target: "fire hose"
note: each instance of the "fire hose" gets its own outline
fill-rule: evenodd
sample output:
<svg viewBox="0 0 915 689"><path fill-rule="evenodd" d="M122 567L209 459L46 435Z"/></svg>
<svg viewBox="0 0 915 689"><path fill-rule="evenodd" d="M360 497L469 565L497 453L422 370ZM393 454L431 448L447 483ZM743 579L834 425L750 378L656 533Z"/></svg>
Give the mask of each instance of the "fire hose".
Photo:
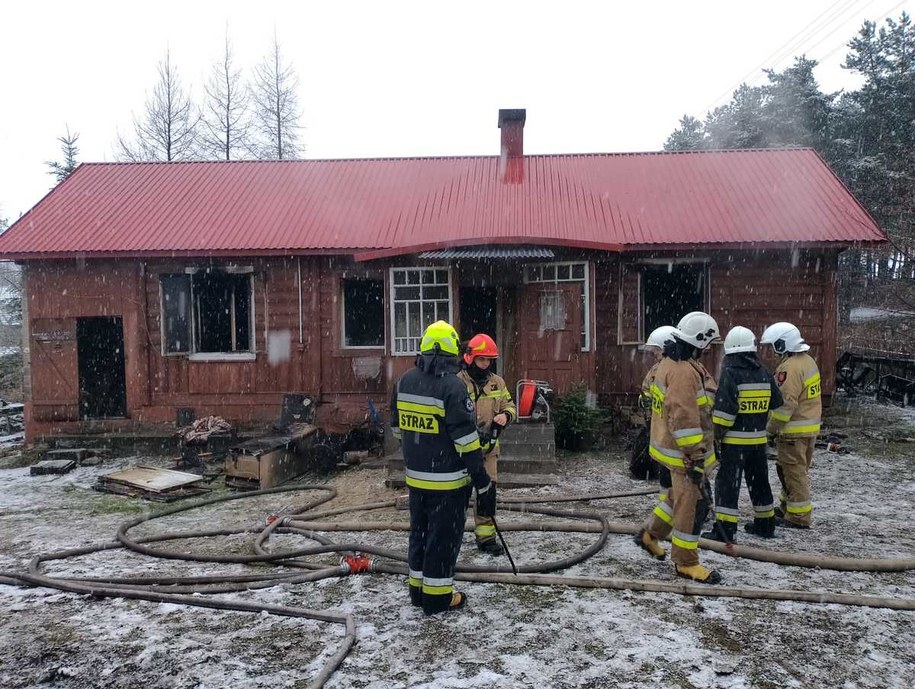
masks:
<svg viewBox="0 0 915 689"><path fill-rule="evenodd" d="M113 542L34 556L25 572L0 572L0 584L38 586L94 596L123 598L234 611L255 612L341 624L345 629L343 637L320 671L311 678L308 687L322 687L347 656L355 641L355 624L351 615L297 607L235 601L198 595L262 589L283 584L298 584L361 573L407 574L405 552L357 542L336 543L322 533L341 531L406 530L410 526L403 522L386 523L322 521L342 514L395 508L395 499L320 511L315 509L337 496L335 489L324 485L297 485L288 487L215 497L139 517L121 525ZM456 578L462 581L658 592L678 594L827 603L915 611L915 600L828 592L780 590L606 577L571 576L550 574L582 562L602 550L610 534L633 534L640 528L633 524L611 522L597 512L533 506L539 503L583 501L650 494L654 489L623 493L502 498L500 503L503 510L559 518L565 521L521 521L502 524L500 531L556 531L598 534L593 543L576 555L533 565L513 565L511 575L501 566L458 565ZM93 577L54 577L41 573L42 564L123 547L152 557L193 562L277 565L282 569L242 575ZM260 528L197 530L134 538L130 530L156 519L224 502L295 491L318 491L323 493ZM702 547L734 556L795 566L853 571L895 572L915 569L915 558L863 560L777 552L701 539ZM254 536L254 553L238 555L170 550L158 544L192 539L226 537L246 533ZM277 533L298 534L316 544L275 553L268 550L270 535ZM341 563L334 565L309 561L308 557L330 553L345 554Z"/></svg>

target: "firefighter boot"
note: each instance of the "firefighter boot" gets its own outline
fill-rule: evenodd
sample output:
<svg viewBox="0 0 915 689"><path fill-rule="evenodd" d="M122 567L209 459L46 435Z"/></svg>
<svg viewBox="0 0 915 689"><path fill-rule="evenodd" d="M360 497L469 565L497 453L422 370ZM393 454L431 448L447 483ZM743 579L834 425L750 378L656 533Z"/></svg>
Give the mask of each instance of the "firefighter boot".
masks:
<svg viewBox="0 0 915 689"><path fill-rule="evenodd" d="M459 610L465 607L468 598L466 594L454 590L450 603L447 607L441 608L440 607L424 606L424 614L427 616L445 612Z"/></svg>
<svg viewBox="0 0 915 689"><path fill-rule="evenodd" d="M736 524L733 523L716 520L710 530L701 534L702 538L713 540L725 543L731 543L735 542L736 530Z"/></svg>
<svg viewBox="0 0 915 689"><path fill-rule="evenodd" d="M675 571L677 576L693 580L700 583L713 584L717 584L721 582L721 574L716 570L709 570L702 565L698 563L690 566L685 566L675 565Z"/></svg>
<svg viewBox="0 0 915 689"><path fill-rule="evenodd" d="M755 518L752 523L747 523L744 528L747 533L763 538L768 539L775 538L775 517L769 517L767 518Z"/></svg>
<svg viewBox="0 0 915 689"><path fill-rule="evenodd" d="M411 604L418 607L422 606L423 601L422 586L415 586L409 585L409 591Z"/></svg>
<svg viewBox="0 0 915 689"><path fill-rule="evenodd" d="M484 553L494 556L500 556L504 553L504 549L500 543L495 539L489 539L485 541L478 541L477 546L478 550Z"/></svg>
<svg viewBox="0 0 915 689"><path fill-rule="evenodd" d="M634 543L650 554L654 559L663 560L666 556L666 550L661 546L660 542L645 529L641 529L634 537Z"/></svg>

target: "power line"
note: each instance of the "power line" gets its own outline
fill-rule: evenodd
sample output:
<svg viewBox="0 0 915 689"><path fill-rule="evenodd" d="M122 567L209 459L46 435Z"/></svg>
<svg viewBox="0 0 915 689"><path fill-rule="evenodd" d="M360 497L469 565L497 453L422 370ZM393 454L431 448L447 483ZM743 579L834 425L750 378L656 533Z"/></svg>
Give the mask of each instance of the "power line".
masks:
<svg viewBox="0 0 915 689"><path fill-rule="evenodd" d="M817 60L818 63L822 63L842 48L847 46L848 42L847 39L837 45L827 53ZM907 0L901 0L893 6L874 21L876 25L881 22L902 5L906 4Z"/></svg>
<svg viewBox="0 0 915 689"><path fill-rule="evenodd" d="M759 81L762 77L759 73L763 67L773 67L787 56L798 52L801 46L813 39L836 21L843 17L858 4L864 2L855 12L862 11L876 0L838 0L819 15L758 65L740 80L712 102L704 111L708 112L743 83ZM826 36L829 37L848 22L843 19L838 26Z"/></svg>
<svg viewBox="0 0 915 689"><path fill-rule="evenodd" d="M735 88L757 73L759 69L768 65L772 57L794 42L799 37L803 35L823 17L831 12L839 5L849 0L836 0L837 1L822 12L793 36L789 40L747 73L732 86L715 99L709 107L704 110L708 111L723 99L731 94ZM850 0L853 3L859 0Z"/></svg>

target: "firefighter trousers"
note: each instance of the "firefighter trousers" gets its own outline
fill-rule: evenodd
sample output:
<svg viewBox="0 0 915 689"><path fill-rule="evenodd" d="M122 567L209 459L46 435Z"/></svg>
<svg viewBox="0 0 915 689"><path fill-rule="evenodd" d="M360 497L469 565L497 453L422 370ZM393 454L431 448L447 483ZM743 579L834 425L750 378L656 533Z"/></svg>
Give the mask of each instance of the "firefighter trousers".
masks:
<svg viewBox="0 0 915 689"><path fill-rule="evenodd" d="M812 507L809 478L809 471L812 465L813 454L816 437L788 438L780 437L777 442L778 461L778 474L783 489L780 499L781 507L787 521L803 526L809 527L811 523Z"/></svg>
<svg viewBox="0 0 915 689"><path fill-rule="evenodd" d="M485 517L481 517L476 514L476 505L474 500L473 507L474 511L475 533L476 543L480 545L496 539L496 532L494 519ZM497 448L484 456L484 467L494 485L497 483L497 463L499 455L499 449Z"/></svg>
<svg viewBox="0 0 915 689"><path fill-rule="evenodd" d="M726 533L733 537L739 517L738 504L742 480L745 477L756 521L774 519L774 502L768 475L768 469L765 445L737 445L722 443L718 455L720 463L715 483L715 518Z"/></svg>
<svg viewBox="0 0 915 689"><path fill-rule="evenodd" d="M410 488L409 495L410 517L410 530L408 552L409 580L412 601L422 604L423 610L428 614L447 609L451 605L455 567L462 540L465 521L465 512L471 489L467 486L456 490L425 490Z"/></svg>
<svg viewBox="0 0 915 689"><path fill-rule="evenodd" d="M708 510L707 502L702 498L699 486L692 480L684 469L676 468L668 469L662 465L660 475L664 477L665 472L670 476L670 484L665 500L659 500L658 505L652 513L646 526L649 533L656 538L662 540L669 537L672 543L671 560L682 567L698 564L698 544L701 527ZM662 494L665 487L662 482Z"/></svg>

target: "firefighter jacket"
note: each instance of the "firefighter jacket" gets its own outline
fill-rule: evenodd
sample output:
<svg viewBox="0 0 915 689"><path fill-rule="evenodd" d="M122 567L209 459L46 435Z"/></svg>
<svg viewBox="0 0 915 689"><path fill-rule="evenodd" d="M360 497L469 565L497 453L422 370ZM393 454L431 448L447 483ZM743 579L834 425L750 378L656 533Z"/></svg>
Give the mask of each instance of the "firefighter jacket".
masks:
<svg viewBox="0 0 915 689"><path fill-rule="evenodd" d="M793 438L816 437L820 429L822 408L820 372L814 359L805 352L791 354L783 358L776 370L775 378L783 398L783 404L772 410L767 429L770 434L780 434L785 438Z"/></svg>
<svg viewBox="0 0 915 689"><path fill-rule="evenodd" d="M411 488L427 490L454 490L463 488L471 483L479 489L485 489L491 481L484 468L473 404L462 381L455 375L458 370L458 358L439 355L423 354L418 356L415 368L404 374L396 384L391 398L391 426L393 435L401 440L405 466L405 482Z"/></svg>
<svg viewBox="0 0 915 689"><path fill-rule="evenodd" d="M475 407L477 428L485 435L490 434L494 417L501 413L506 413L510 424L518 415L510 393L503 378L494 373L490 373L482 384L474 380L467 370L461 370L457 377L465 384L467 392ZM484 454L489 455L493 453L498 454L498 438L483 448Z"/></svg>
<svg viewBox="0 0 915 689"><path fill-rule="evenodd" d="M767 441L766 428L770 409L781 407L783 403L780 391L768 369L761 364L754 353L735 353L724 357L712 415L716 435L724 445L764 445Z"/></svg>
<svg viewBox="0 0 915 689"><path fill-rule="evenodd" d="M716 386L714 381L702 365L693 359L681 360L668 357L659 362L651 387L652 407L649 453L656 460L669 468L683 470L693 465L707 471L714 466L716 459L714 451L713 425L711 419L711 405Z"/></svg>
<svg viewBox="0 0 915 689"><path fill-rule="evenodd" d="M654 380L660 362L656 362L647 372L641 384L641 392L643 397L651 397L651 386Z"/></svg>

